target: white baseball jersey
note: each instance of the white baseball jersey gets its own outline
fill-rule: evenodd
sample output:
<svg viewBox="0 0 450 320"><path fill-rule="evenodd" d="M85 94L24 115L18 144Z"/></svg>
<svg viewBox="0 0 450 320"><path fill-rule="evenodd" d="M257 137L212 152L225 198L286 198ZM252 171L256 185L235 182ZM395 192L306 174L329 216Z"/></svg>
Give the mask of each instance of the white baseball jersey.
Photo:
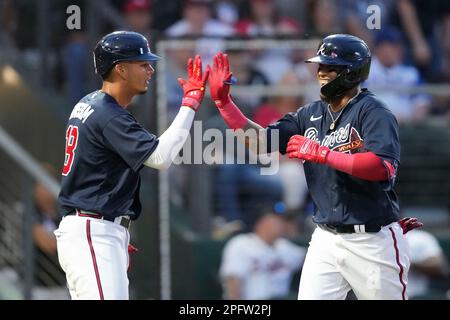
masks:
<svg viewBox="0 0 450 320"><path fill-rule="evenodd" d="M436 238L431 234L422 230L413 230L405 234L410 247L411 255L411 264L423 262L429 258L440 255L442 254L442 250ZM408 285L408 292L410 297L420 296L426 294L429 283L427 276L410 270Z"/></svg>
<svg viewBox="0 0 450 320"><path fill-rule="evenodd" d="M289 289L291 282L293 273L299 270L303 262L306 250L285 239L278 239L272 246L266 243L254 233L249 233L236 236L227 243L224 249L220 271L220 275L223 280L226 277L238 277L241 282L241 299L267 299L285 296L289 293Z"/></svg>

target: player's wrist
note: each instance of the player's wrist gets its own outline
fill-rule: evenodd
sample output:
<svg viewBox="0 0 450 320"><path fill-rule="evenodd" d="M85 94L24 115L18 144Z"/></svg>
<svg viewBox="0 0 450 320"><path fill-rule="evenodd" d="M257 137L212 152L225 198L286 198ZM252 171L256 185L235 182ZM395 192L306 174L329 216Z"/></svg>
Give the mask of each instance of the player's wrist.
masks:
<svg viewBox="0 0 450 320"><path fill-rule="evenodd" d="M182 99L181 105L184 106L188 107L194 110L195 111L197 111L204 97L204 87L200 87L202 88L191 90L185 93Z"/></svg>
<svg viewBox="0 0 450 320"><path fill-rule="evenodd" d="M181 104L182 107L188 107L195 111L197 111L201 103L197 100L193 98L189 97L183 97Z"/></svg>
<svg viewBox="0 0 450 320"><path fill-rule="evenodd" d="M227 95L223 97L219 97L216 99L214 99L214 102L217 108L221 109L223 108L227 108L231 106L231 104L235 104L233 102L230 94L227 94Z"/></svg>
<svg viewBox="0 0 450 320"><path fill-rule="evenodd" d="M329 155L333 152L329 148L324 146L320 146L318 149L318 158L317 158L319 163L323 164L327 164Z"/></svg>

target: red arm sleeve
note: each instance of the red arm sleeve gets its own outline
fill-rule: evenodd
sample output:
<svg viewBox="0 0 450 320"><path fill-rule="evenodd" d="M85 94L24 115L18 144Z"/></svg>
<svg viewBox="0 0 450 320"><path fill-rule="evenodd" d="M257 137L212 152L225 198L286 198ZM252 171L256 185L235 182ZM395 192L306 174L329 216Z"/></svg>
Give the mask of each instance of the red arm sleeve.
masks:
<svg viewBox="0 0 450 320"><path fill-rule="evenodd" d="M244 128L248 124L248 120L245 116L241 111L230 98L222 105L218 106L218 109L222 117L228 126L230 128L235 130Z"/></svg>
<svg viewBox="0 0 450 320"><path fill-rule="evenodd" d="M373 153L371 152L352 154L330 151L327 157L326 164L335 169L344 172L361 179L372 181L384 181L395 175L395 171L393 167L390 163L381 159Z"/></svg>

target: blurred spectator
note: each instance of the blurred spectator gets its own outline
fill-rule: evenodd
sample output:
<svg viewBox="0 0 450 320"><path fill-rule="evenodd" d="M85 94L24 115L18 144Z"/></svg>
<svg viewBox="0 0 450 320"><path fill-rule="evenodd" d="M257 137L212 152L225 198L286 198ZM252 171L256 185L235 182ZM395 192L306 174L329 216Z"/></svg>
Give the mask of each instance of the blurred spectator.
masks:
<svg viewBox="0 0 450 320"><path fill-rule="evenodd" d="M91 55L88 49L87 41L87 37L85 33L81 31L71 31L67 37L66 42L62 48L62 57L63 79L65 86L65 93L71 104L77 103L82 97L88 93L89 89L87 86L88 81L87 68L86 66L91 66Z"/></svg>
<svg viewBox="0 0 450 320"><path fill-rule="evenodd" d="M196 53L200 54L204 64L212 62L212 57L219 51L223 50L223 43L220 38L231 37L234 33L234 29L226 24L219 21L213 18L213 0L184 0L182 11L182 19L175 23L166 30L166 35L170 37L194 37L198 39L195 48ZM209 37L218 38L220 39L208 39Z"/></svg>
<svg viewBox="0 0 450 320"><path fill-rule="evenodd" d="M442 73L443 59L448 56L450 40L450 4L448 1L434 0L421 1L415 0L399 0L397 3L398 12L402 27L407 37L408 43L406 59L407 63L415 64L423 76L428 80L434 80L436 74ZM440 28L440 34L436 31Z"/></svg>
<svg viewBox="0 0 450 320"><path fill-rule="evenodd" d="M320 87L317 81L317 74L318 66L313 64L308 63L304 63L305 59L315 55L317 50L316 48L312 49L298 50L294 56L294 66L293 70L299 79L300 83L306 91L303 95L303 99L305 104L315 101L320 99Z"/></svg>
<svg viewBox="0 0 450 320"><path fill-rule="evenodd" d="M429 290L429 285L430 279L443 278L448 276L448 264L445 256L436 238L430 233L423 230L413 230L405 234L410 247L411 255L411 264L408 276L408 295L410 299L424 297L428 294L432 294Z"/></svg>
<svg viewBox="0 0 450 320"><path fill-rule="evenodd" d="M183 91L177 79L180 77L185 78L186 76L186 65L189 58L194 56L196 54L192 51L194 50L181 48L174 50L167 50L164 59L171 62L166 65L165 72L166 86L167 92L166 97L168 105L168 111L169 113L168 118L169 120L173 119L176 115L178 113L183 95Z"/></svg>
<svg viewBox="0 0 450 320"><path fill-rule="evenodd" d="M429 99L426 95L420 94L403 93L392 89L396 87L411 88L420 84L420 74L416 68L412 66L407 66L403 64L403 56L402 35L396 28L385 28L377 34L375 47L369 77L366 83L369 88L374 91L378 96L394 114L399 122L405 122L418 121L424 119L429 111L430 103ZM382 88L376 89L377 86Z"/></svg>
<svg viewBox="0 0 450 320"><path fill-rule="evenodd" d="M18 59L23 60L18 56L17 45L15 40L18 28L18 15L19 9L14 1L8 0L0 1L0 59L4 61L8 61L12 62Z"/></svg>
<svg viewBox="0 0 450 320"><path fill-rule="evenodd" d="M32 231L36 249L35 254L35 287L33 291L33 299L69 299L68 291L65 286L66 282L65 275L58 262L56 243L56 238L52 231L57 229L60 219L58 212L56 198L42 184L38 183L34 187L35 209L35 221ZM45 164L45 168L53 175L56 176L55 170L51 165Z"/></svg>
<svg viewBox="0 0 450 320"><path fill-rule="evenodd" d="M154 0L126 0L122 6L122 10L127 26L127 30L141 33L148 39L150 48L154 52L156 52L156 41L160 35L159 31L153 28ZM150 99L148 95L139 95L134 97L128 109L139 122L151 128L150 111L152 107L149 102ZM178 83L177 89L181 89ZM156 69L155 65L152 66Z"/></svg>
<svg viewBox="0 0 450 320"><path fill-rule="evenodd" d="M302 164L297 161L290 160L287 156L280 155L280 166L278 175L283 185L283 200L289 209L294 209L303 207L308 190ZM290 112L296 112L298 108L304 104L303 97L295 95L284 94L270 99L267 104L261 105L255 112L253 120L264 128L270 124L280 119L286 114ZM295 73L291 71L285 74L279 84L280 88L286 88L298 86L302 83Z"/></svg>
<svg viewBox="0 0 450 320"><path fill-rule="evenodd" d="M269 50L264 50L259 52L257 57L254 58L254 64L255 69L259 71L266 77L270 84L276 84L280 82L284 74L295 67L292 60L292 50L284 49L271 49Z"/></svg>
<svg viewBox="0 0 450 320"><path fill-rule="evenodd" d="M17 28L17 23L18 19L17 14L17 9L13 1L9 0L4 0L0 2L0 41L1 39L1 34L4 33L9 37L14 38L14 35Z"/></svg>
<svg viewBox="0 0 450 320"><path fill-rule="evenodd" d="M226 37L233 35L233 29L229 26L217 20L212 18L212 0L185 0L183 5L182 14L182 19L171 26L166 30L166 34L170 37L193 36L199 37L206 36Z"/></svg>
<svg viewBox="0 0 450 320"><path fill-rule="evenodd" d="M447 95L435 95L434 98L434 102L430 110L430 115L436 118L436 119L443 120L444 125L446 124L450 124L450 97Z"/></svg>
<svg viewBox="0 0 450 320"><path fill-rule="evenodd" d="M306 17L309 15L309 11L307 9L306 1L279 0L276 0L277 8L280 15L284 17L288 17L296 21L297 24L302 25L303 22L306 21Z"/></svg>
<svg viewBox="0 0 450 320"><path fill-rule="evenodd" d="M250 164L250 159L256 162L255 155L240 147L240 143L234 140L233 148L227 147L223 153L216 152L217 163L221 163L214 167L214 203L217 214L213 236L217 238L223 238L236 231L250 230L250 222L247 213L262 201L278 202L282 200L283 187L279 175L261 175L262 164ZM204 122L204 129L221 130L223 139L222 143L225 147L230 133L227 128L221 116L216 113ZM244 84L259 84L266 81L263 75L257 71L245 70L242 74L237 74L239 85L245 80ZM230 64L241 64L247 70L249 65L244 66L248 58L247 53L238 51L230 51ZM250 116L254 110L246 107L244 111ZM247 96L237 97L243 100L247 99Z"/></svg>
<svg viewBox="0 0 450 320"><path fill-rule="evenodd" d="M215 187L216 200L215 202L217 209L219 215L224 218L227 223L231 223L232 225L239 224L241 229L246 231L250 230L251 222L247 213L262 202L274 202L281 201L283 196L283 188L281 180L278 175L261 175L261 167L253 164L236 164L236 160L233 164L225 164L217 166L216 170ZM225 229L229 226L217 226ZM216 234L221 234L220 229Z"/></svg>
<svg viewBox="0 0 450 320"><path fill-rule="evenodd" d="M129 30L141 33L148 39L150 44L154 44L155 42L151 40L156 38L157 30L152 30L153 18L153 8L151 0L126 0L123 5L122 11ZM152 48L153 50L156 48Z"/></svg>
<svg viewBox="0 0 450 320"><path fill-rule="evenodd" d="M367 13L368 6L376 6L380 9L379 11L381 16L380 23L381 30L391 25L396 12L396 0L361 0L357 1L351 0L337 0L337 6L339 9L340 19L343 23L344 33L348 33L362 38L372 49L375 35L380 29L369 29L367 25L368 19L374 12Z"/></svg>
<svg viewBox="0 0 450 320"><path fill-rule="evenodd" d="M280 16L276 4L276 0L251 0L248 2L249 6L249 16L239 21L236 25L236 30L238 34L242 36L255 37L268 36L268 37L288 35L292 36L295 35L300 35L302 29L298 22L290 18Z"/></svg>
<svg viewBox="0 0 450 320"><path fill-rule="evenodd" d="M248 37L271 37L273 38L283 36L299 36L303 29L298 22L290 18L281 16L278 11L276 0L251 0L246 3L248 7L243 11L248 13L235 26L238 35ZM274 84L279 82L283 74L292 68L291 54L291 50L273 47L275 48L265 50L261 50L253 52L254 67L265 75L270 84Z"/></svg>
<svg viewBox="0 0 450 320"><path fill-rule="evenodd" d="M300 269L304 260L306 250L283 238L286 230L282 209L271 206L260 206L255 209L252 232L235 236L225 245L222 257L220 272L225 299L277 299L288 297L293 274Z"/></svg>
<svg viewBox="0 0 450 320"><path fill-rule="evenodd" d="M233 75L238 79L238 85L248 85L255 86L267 85L268 81L264 74L259 71L253 66L251 53L247 50L230 50L226 52L228 56L230 65L230 70L233 70ZM233 97L239 105L243 105L243 112L249 116L253 113L255 109L265 98L259 95L251 95L239 96L239 95Z"/></svg>
<svg viewBox="0 0 450 320"><path fill-rule="evenodd" d="M219 21L230 26L234 26L237 21L238 21L239 17L239 8L237 4L238 0L218 0L215 6L215 9L216 15Z"/></svg>
<svg viewBox="0 0 450 320"><path fill-rule="evenodd" d="M339 11L337 5L336 0L308 0L308 10L309 14L307 18L308 20L307 32L308 37L312 37L323 38L331 34L342 33L342 28L340 20Z"/></svg>
<svg viewBox="0 0 450 320"><path fill-rule="evenodd" d="M152 5L155 9L153 12L154 21L153 26L160 32L162 32L181 18L180 13L180 8L185 0L152 0Z"/></svg>

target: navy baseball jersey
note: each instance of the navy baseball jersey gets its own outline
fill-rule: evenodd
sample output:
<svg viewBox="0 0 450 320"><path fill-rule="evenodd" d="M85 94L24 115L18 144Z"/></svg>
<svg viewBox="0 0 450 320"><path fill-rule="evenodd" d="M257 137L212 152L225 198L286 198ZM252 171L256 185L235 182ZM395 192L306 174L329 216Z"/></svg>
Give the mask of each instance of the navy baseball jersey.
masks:
<svg viewBox="0 0 450 320"><path fill-rule="evenodd" d="M141 209L139 198L140 179L139 172L145 162L159 143L157 137L144 129L127 110L118 105L114 98L101 91L95 91L81 99L79 103L75 105L68 122L66 133L66 150L59 201L64 216L76 208L100 214L107 217L114 217L122 215L130 215L131 219L136 219L140 213Z"/></svg>
<svg viewBox="0 0 450 320"><path fill-rule="evenodd" d="M328 109L328 104L318 100L301 108L295 113L290 113L278 121L268 126L268 139L272 129L279 129L279 152L285 154L288 141L291 136L299 134L316 141L321 145L328 147L334 151L352 153L371 151L383 160L389 161L396 170L400 160L400 148L398 130L398 124L394 115L367 89L362 89L358 96L353 99L342 111L335 128L331 130L333 120ZM304 162L304 169L310 194L315 205L313 221L317 223L334 225L365 224L385 225L399 219L399 206L393 187L395 176L384 182L376 182L364 180L334 169L326 165L309 162ZM339 116L339 112L333 114L334 120ZM269 139L269 150L271 144Z"/></svg>

